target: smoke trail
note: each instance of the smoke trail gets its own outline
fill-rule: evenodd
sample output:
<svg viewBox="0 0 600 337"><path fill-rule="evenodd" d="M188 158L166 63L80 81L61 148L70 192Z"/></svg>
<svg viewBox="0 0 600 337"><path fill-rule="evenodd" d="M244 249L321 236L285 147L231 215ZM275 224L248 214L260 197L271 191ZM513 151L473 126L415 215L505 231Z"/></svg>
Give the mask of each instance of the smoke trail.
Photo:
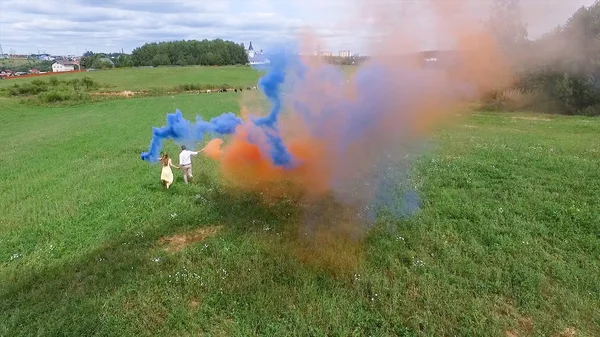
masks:
<svg viewBox="0 0 600 337"><path fill-rule="evenodd" d="M417 195L407 182L410 178L410 162L408 154L415 136L413 111L418 111L419 93L437 78L434 72L421 73L406 68L402 74L390 73L384 64L373 63L360 69L351 81L338 67L326 65L319 66L313 69L296 54L279 50L271 56L271 64L266 75L259 80L260 88L273 105L267 117L252 120L254 126L262 127L262 134L250 127L246 128L251 137L245 139L240 134L234 142L224 149L223 170L235 179L242 181L241 170L247 181L276 182L286 180L296 181L307 193L324 196L331 192L337 201L357 208L357 214L367 223L373 223L378 208L386 208L397 215L411 215L418 207L419 203ZM285 105L289 110L287 117L297 117L293 129L303 129L305 133L288 139L286 144L278 126L287 123L279 118ZM388 133L386 121L391 117L396 126ZM284 95L281 90L288 79L289 91ZM292 157L297 165L288 166ZM297 75L291 79L285 75Z"/></svg>
<svg viewBox="0 0 600 337"><path fill-rule="evenodd" d="M281 112L282 106L282 96L281 87L286 78L286 71L289 64L289 57L284 50L276 50L275 53L270 54L271 62L269 69L266 75L259 80L259 86L272 105L270 112L267 116L258 118L251 118L254 125L261 127L268 140L270 147L269 152L274 164L286 168L290 168L292 163L292 157L288 151L281 137L279 129L277 128L278 118Z"/></svg>
<svg viewBox="0 0 600 337"><path fill-rule="evenodd" d="M441 60L433 67L424 62L422 56L401 56L405 52L389 51L389 45L400 49L411 44L394 29L385 29L387 45L373 45L378 54L360 66L353 75L347 74L339 67L325 64L317 59L278 49L271 56L267 74L259 80L260 88L272 105L265 117L251 120L264 131L258 133L251 127L242 127L243 132L234 134L234 141L223 149L221 165L224 176L241 187L251 189L260 188L283 181L292 181L317 204L331 196L338 202L354 209L354 213L366 224L374 223L379 211L384 209L397 216L409 216L419 209L419 195L411 182L415 157L423 147L430 126L463 106L466 101L475 99L487 90L506 85L510 77L503 60L490 36L462 22L455 24L439 25L452 34L458 47L456 51L440 56ZM296 165L288 166L291 160Z"/></svg>
<svg viewBox="0 0 600 337"><path fill-rule="evenodd" d="M350 75L339 67L325 64L317 58L299 56L293 48L275 48L268 56L271 63L266 67L267 72L259 81L259 87L271 105L268 109L240 107L251 116L243 122L232 115L223 118L224 129L213 128L217 123L201 121L199 126L168 115L168 127L155 129L149 152L142 154L142 158L155 158L162 140L169 137L177 140L199 140L206 130L232 135L229 143L213 155L219 161L224 180L235 187L250 190L260 190L265 197L284 195L289 192L301 191L304 195L312 221L334 223L327 220L337 212L355 217L364 224L372 224L383 209L397 216L409 216L419 209L420 201L412 179L415 157L422 148L431 126L464 106L465 102L476 98L488 90L507 85L511 79L506 63L491 37L475 25L446 13L462 2L431 1L440 14L436 23L439 29L440 40L454 41L456 51L440 57L440 68L423 65L423 56L407 56L413 49L418 31L406 28L393 14L397 2L367 6L355 26L370 28L377 37L372 42L373 56ZM343 205L343 212L336 206L328 207L330 201Z"/></svg>
<svg viewBox="0 0 600 337"><path fill-rule="evenodd" d="M308 238L308 244L296 252L300 260L322 263L335 269L338 262L343 270L353 269L361 252L359 237L383 215L390 214L396 217L410 216L420 209L421 199L413 178L415 160L426 145L425 140L435 124L463 108L468 101L481 97L482 93L508 85L512 79L506 61L489 35L466 20L447 14L461 5L462 1L430 1L438 11L437 24L441 41L454 41L454 51L440 56L436 67L424 62L422 55L411 54L420 31L412 27L406 29L394 14L398 1L383 2L375 0L366 5L359 19L351 25L372 30L371 57L350 73L339 67L327 64L317 57L301 56L288 46L272 49L268 56L270 64L264 67L267 72L259 81L260 91L268 101L269 107L249 107L240 102L243 120L227 113L208 122L199 119L196 125L184 120L179 112L167 116L167 127L154 128L149 152L141 155L146 160L156 157L164 139L171 138L179 142L201 140L205 132L232 134L226 145L217 140L207 147L212 157L219 162L223 184L238 190L258 192L268 201L281 197L297 197L304 217L300 227L303 239ZM316 49L311 44L320 44L309 37L302 40L304 49Z"/></svg>
<svg viewBox="0 0 600 337"><path fill-rule="evenodd" d="M243 121L233 113L229 112L213 118L209 121L203 120L201 116L196 116L196 123L193 123L183 118L181 111L177 108L175 113L167 114L166 118L167 122L166 126L158 128L154 127L152 129L153 136L148 151L141 154L141 159L150 162L157 162L164 139L172 139L181 144L185 144L192 148L198 142L202 140L207 132L213 137L219 134L229 134L233 133L238 125Z"/></svg>

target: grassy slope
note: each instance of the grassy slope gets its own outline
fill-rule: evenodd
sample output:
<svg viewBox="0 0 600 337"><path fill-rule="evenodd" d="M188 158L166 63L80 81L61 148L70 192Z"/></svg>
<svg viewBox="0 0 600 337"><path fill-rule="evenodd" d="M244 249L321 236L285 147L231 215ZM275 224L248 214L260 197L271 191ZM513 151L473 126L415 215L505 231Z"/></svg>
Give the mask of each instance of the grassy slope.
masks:
<svg viewBox="0 0 600 337"><path fill-rule="evenodd" d="M4 66L11 67L29 63L33 64L34 63L32 60L24 59L1 59L0 57L0 66Z"/></svg>
<svg viewBox="0 0 600 337"><path fill-rule="evenodd" d="M552 117L551 121L514 119L509 115L476 115L438 133L439 150L423 157L419 170L425 208L413 219L393 223L397 233L374 232L366 244L365 261L358 271L337 277L297 262L279 235L296 215L294 205L257 206L251 195L229 195L218 186L214 163L200 157L195 167L196 184L184 187L178 170L173 190L163 191L158 184L161 169L138 160L150 139L152 126L163 126L165 114L179 107L190 119L196 111L208 118L223 111L237 111L236 93L111 100L78 107L47 108L18 106L2 98L0 121L2 193L0 207L5 210L0 221L0 335L14 336L47 335L195 335L201 331L219 335L416 335L419 329L423 335L502 335L509 330L550 335L571 326L582 336L600 335L600 261L600 220L596 205L600 191L599 120L583 118ZM224 226L220 234L176 253L166 253L158 243L160 237L195 228L215 225ZM175 156L178 149L171 143L167 149Z"/></svg>
<svg viewBox="0 0 600 337"><path fill-rule="evenodd" d="M226 84L233 86L248 86L255 85L259 77L259 73L249 67L242 67L231 66L227 67L172 67L119 69L55 75L61 80L65 80L87 76L99 83L106 84L102 89L107 91L140 90L146 90L154 88L167 88L182 84L213 84L217 85ZM48 80L52 74L47 76L20 78L5 80L0 81L0 88L9 86L19 83L29 82L35 79Z"/></svg>

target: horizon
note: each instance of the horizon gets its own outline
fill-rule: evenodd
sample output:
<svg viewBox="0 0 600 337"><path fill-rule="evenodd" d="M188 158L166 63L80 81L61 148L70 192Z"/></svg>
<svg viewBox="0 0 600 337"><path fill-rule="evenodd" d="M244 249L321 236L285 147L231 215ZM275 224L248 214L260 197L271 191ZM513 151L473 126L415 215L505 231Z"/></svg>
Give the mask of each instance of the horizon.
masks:
<svg viewBox="0 0 600 337"><path fill-rule="evenodd" d="M49 0L44 3L24 0L0 0L0 45L4 54L23 55L40 54L81 56L87 51L107 54L124 52L128 54L147 43L155 43L184 40L223 39L247 46L252 41L255 50L269 50L271 46L279 42L293 41L304 27L310 27L323 42L322 50L336 55L341 51L349 50L353 54L367 56L371 54L365 44L375 37L366 31L364 23L356 22L350 27L339 25L345 17L338 13L351 13L358 8L354 4L336 0L322 4L294 1L289 3L273 0L231 0L208 4L201 4L189 1L138 1L122 4L114 0L88 2L81 0L69 0L65 3L71 8L78 6L75 12L61 10L64 1ZM579 7L592 5L595 0L576 0L564 3L559 0L547 2L543 14L539 13L536 0L526 0L521 3L523 20L527 25L529 39L534 40L566 21ZM434 36L430 10L413 0L404 1L401 16L406 19L406 28L420 32L419 43L416 52L453 49L447 37ZM482 21L488 17L490 0L465 0L465 9L456 15L464 15ZM373 5L381 5L382 0Z"/></svg>

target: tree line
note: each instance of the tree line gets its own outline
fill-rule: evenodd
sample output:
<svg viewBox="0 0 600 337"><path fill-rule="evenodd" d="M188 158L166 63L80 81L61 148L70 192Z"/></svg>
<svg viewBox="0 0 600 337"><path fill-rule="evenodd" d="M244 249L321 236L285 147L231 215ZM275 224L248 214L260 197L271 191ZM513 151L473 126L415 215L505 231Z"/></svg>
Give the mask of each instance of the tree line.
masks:
<svg viewBox="0 0 600 337"><path fill-rule="evenodd" d="M527 110L563 114L600 115L600 1L596 1L592 6L579 8L566 22L540 38L533 40L528 40L526 27L520 20L520 7L519 0L495 0L493 14L490 21L490 27L511 63L517 77L512 87L489 94L486 98L485 105L493 109L510 110Z"/></svg>
<svg viewBox="0 0 600 337"><path fill-rule="evenodd" d="M51 71L52 65L55 61L37 60L31 60L31 59L26 62L16 64L4 63L0 63L0 71L5 70L11 70L15 72L24 72L26 73L30 71L30 69L37 69L41 72L47 72Z"/></svg>
<svg viewBox="0 0 600 337"><path fill-rule="evenodd" d="M243 44L237 44L233 42L220 39L210 40L205 39L201 41L193 40L174 41L155 43L147 43L142 46L137 48L132 51L131 59L133 66L166 66L170 65L187 66L191 65L216 66L248 64L248 57Z"/></svg>
<svg viewBox="0 0 600 337"><path fill-rule="evenodd" d="M158 67L159 66L190 66L194 65L213 66L248 64L248 57L243 44L237 44L233 42L220 39L210 40L205 39L201 41L195 40L189 40L173 41L154 43L147 43L134 49L131 54L119 53L95 53L91 51L85 52L81 59L81 66L85 68L95 68L97 69L148 66Z"/></svg>

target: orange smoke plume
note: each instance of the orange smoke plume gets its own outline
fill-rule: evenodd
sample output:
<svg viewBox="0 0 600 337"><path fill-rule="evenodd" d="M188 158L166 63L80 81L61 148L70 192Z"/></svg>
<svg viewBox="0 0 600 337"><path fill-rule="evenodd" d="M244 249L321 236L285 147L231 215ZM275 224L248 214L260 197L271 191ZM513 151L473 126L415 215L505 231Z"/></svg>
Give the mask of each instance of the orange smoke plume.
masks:
<svg viewBox="0 0 600 337"><path fill-rule="evenodd" d="M220 155L222 173L227 180L238 187L284 195L287 188L297 190L316 198L333 193L343 202L364 207L380 195L381 185L392 181L387 178L381 178L383 167L406 164L401 170L410 171L407 158L433 126L487 92L509 85L513 79L508 64L491 34L474 19L459 15L467 2L455 1L429 1L435 25L426 33L437 40L453 41L453 50L426 55L415 52L422 35L398 17L404 2L388 2L376 1L361 12L361 18L345 22L368 28L372 37L370 46L373 53L368 60L352 69L341 70L324 62L321 58L285 53L274 54L269 71L261 80L261 87L273 106L270 112L243 105L244 121ZM314 50L316 44L324 45L318 37L306 30L301 37L301 51ZM265 124L273 122L276 127L255 124L249 115L264 116ZM294 165L285 166L275 160L284 156L292 158ZM291 85L283 94L283 84Z"/></svg>
<svg viewBox="0 0 600 337"><path fill-rule="evenodd" d="M221 156L221 145L223 142L223 140L219 138L215 138L208 142L206 146L203 148L203 152L206 156L215 160L219 160Z"/></svg>

